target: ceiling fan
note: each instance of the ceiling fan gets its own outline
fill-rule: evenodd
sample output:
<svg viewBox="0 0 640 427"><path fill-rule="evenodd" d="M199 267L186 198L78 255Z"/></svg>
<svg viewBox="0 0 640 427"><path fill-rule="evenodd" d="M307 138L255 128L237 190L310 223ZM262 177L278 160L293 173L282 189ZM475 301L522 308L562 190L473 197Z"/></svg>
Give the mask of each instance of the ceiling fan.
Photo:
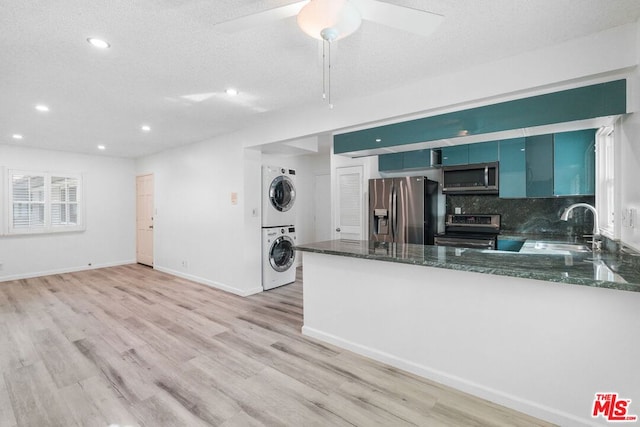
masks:
<svg viewBox="0 0 640 427"><path fill-rule="evenodd" d="M339 32L333 40L344 38L357 30L362 19L374 22L397 29L423 36L429 36L442 21L443 16L435 13L391 4L376 0L304 0L271 9L217 24L216 29L226 32L236 32L298 15L298 23L305 32L315 38L327 40L319 33L325 28L335 27ZM323 24L327 26L311 34L303 26L311 30L311 24L316 27Z"/></svg>
<svg viewBox="0 0 640 427"><path fill-rule="evenodd" d="M323 72L323 98L327 97L326 91L327 81L326 73L330 76L330 47L332 42L346 37L354 33L359 27L363 19L422 36L428 36L436 29L443 19L442 15L426 11L391 4L376 0L305 0L224 22L216 25L216 30L233 33L298 15L297 22L299 27L310 36L323 41L323 63L325 58L324 47L328 45L329 55L328 73ZM329 94L329 107L332 107Z"/></svg>

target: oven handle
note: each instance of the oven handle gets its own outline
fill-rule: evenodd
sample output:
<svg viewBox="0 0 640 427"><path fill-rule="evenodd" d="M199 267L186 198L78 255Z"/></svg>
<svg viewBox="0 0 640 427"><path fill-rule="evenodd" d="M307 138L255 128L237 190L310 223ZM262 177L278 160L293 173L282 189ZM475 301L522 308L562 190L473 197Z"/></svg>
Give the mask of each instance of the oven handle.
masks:
<svg viewBox="0 0 640 427"><path fill-rule="evenodd" d="M461 239L442 239L436 238L434 242L436 246L447 246L456 247L479 248L494 249L491 243L470 242L466 241L461 241Z"/></svg>

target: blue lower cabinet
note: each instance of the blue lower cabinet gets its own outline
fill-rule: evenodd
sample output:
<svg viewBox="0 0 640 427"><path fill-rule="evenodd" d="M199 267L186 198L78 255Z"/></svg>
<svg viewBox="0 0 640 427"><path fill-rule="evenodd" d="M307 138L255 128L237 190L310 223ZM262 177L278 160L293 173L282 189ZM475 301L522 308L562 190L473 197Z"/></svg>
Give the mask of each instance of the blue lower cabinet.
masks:
<svg viewBox="0 0 640 427"><path fill-rule="evenodd" d="M595 195L595 129L559 133L555 134L554 143L554 195L558 196L577 195Z"/></svg>
<svg viewBox="0 0 640 427"><path fill-rule="evenodd" d="M524 198L527 196L526 189L526 164L525 137L499 141L500 160L499 167L499 197L504 198Z"/></svg>
<svg viewBox="0 0 640 427"><path fill-rule="evenodd" d="M441 149L442 157L442 166L460 165L464 165L469 163L469 144L463 145L444 147Z"/></svg>

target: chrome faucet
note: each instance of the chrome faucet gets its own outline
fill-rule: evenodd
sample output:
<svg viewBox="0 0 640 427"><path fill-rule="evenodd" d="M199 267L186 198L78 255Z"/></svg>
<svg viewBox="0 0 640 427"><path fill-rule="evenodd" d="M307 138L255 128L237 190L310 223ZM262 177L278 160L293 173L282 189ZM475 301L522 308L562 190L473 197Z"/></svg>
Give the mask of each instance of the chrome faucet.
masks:
<svg viewBox="0 0 640 427"><path fill-rule="evenodd" d="M562 221L566 221L572 216L572 212L574 208L581 207L585 208L589 210L593 213L594 224L592 234L592 249L599 252L601 243L600 238L600 231L599 226L598 215L596 209L592 206L586 203L577 203L569 206L564 210L560 218Z"/></svg>

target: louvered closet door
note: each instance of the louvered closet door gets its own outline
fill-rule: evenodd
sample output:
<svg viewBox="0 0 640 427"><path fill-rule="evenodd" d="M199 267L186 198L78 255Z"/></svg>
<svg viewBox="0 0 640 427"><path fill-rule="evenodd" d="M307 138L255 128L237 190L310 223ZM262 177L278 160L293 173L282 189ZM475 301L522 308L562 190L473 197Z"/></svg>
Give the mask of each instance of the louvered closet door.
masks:
<svg viewBox="0 0 640 427"><path fill-rule="evenodd" d="M136 257L138 263L153 266L153 240L154 192L153 194L154 185L153 174L136 177L136 198L137 202L136 207Z"/></svg>
<svg viewBox="0 0 640 427"><path fill-rule="evenodd" d="M336 211L335 217L336 229L336 238L350 240L359 240L363 239L363 203L364 197L362 181L363 174L363 170L362 166L354 166L352 167L341 167L336 169L337 184Z"/></svg>

